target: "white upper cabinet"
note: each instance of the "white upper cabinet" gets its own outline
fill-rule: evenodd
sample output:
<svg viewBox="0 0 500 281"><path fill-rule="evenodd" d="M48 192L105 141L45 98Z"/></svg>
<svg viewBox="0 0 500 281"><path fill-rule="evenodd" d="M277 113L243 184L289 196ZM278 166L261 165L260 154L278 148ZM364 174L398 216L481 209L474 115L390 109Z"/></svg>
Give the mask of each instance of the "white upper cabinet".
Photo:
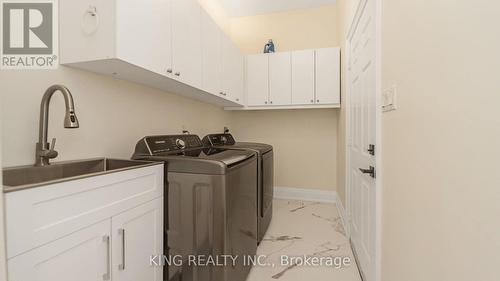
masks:
<svg viewBox="0 0 500 281"><path fill-rule="evenodd" d="M340 104L340 48L325 48L323 49L249 55L247 56L246 73L246 106L242 108L226 108L238 110L267 109L319 108L338 108Z"/></svg>
<svg viewBox="0 0 500 281"><path fill-rule="evenodd" d="M171 22L171 0L149 0L145 1L127 0L120 0L116 8L116 43L117 56L135 65L141 66L160 74L168 74L172 68L172 45ZM162 28L150 28L156 26Z"/></svg>
<svg viewBox="0 0 500 281"><path fill-rule="evenodd" d="M172 54L174 78L193 87L202 88L202 63L201 18L201 8L196 0L172 0Z"/></svg>
<svg viewBox="0 0 500 281"><path fill-rule="evenodd" d="M228 37L223 36L221 41L222 47L222 91L227 97L229 99L235 102L239 103L243 103L244 85L244 58L240 51Z"/></svg>
<svg viewBox="0 0 500 281"><path fill-rule="evenodd" d="M290 105L292 101L291 90L291 52L283 52L281 53L276 53L269 56L269 105Z"/></svg>
<svg viewBox="0 0 500 281"><path fill-rule="evenodd" d="M223 43L226 36L210 18L202 9L197 0L72 0L60 2L60 60L63 65L82 69L127 80L206 102L222 106L242 106L240 102L227 93L222 82Z"/></svg>
<svg viewBox="0 0 500 281"><path fill-rule="evenodd" d="M202 80L203 90L215 95L222 95L222 47L221 45L223 36L222 32L217 25L205 11L201 11L201 21L202 51Z"/></svg>
<svg viewBox="0 0 500 281"><path fill-rule="evenodd" d="M261 106L269 104L269 56L266 54L255 54L253 55L248 55L246 63L247 65L246 74L247 96L247 106Z"/></svg>
<svg viewBox="0 0 500 281"><path fill-rule="evenodd" d="M292 52L291 61L292 59L292 104L297 105L315 104L315 69L314 56L315 58L314 50L304 50L302 51L296 51Z"/></svg>
<svg viewBox="0 0 500 281"><path fill-rule="evenodd" d="M315 80L316 84L316 103L323 104L340 104L340 48L325 48L323 49L317 49L315 53L315 62L316 76Z"/></svg>

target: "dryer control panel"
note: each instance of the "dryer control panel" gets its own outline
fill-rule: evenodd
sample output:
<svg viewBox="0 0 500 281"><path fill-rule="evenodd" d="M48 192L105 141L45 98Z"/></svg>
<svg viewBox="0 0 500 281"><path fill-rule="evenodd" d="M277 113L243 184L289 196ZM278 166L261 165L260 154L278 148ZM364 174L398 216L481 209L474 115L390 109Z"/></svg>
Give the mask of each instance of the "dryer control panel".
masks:
<svg viewBox="0 0 500 281"><path fill-rule="evenodd" d="M224 134L211 134L204 137L203 142L205 145L216 146L233 145L236 143L232 135L228 133Z"/></svg>

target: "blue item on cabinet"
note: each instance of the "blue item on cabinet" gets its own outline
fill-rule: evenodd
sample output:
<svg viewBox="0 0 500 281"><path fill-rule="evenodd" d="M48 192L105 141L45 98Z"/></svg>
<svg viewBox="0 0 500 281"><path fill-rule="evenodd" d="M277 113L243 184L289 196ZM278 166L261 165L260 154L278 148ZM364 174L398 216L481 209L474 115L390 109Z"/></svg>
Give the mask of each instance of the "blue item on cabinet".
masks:
<svg viewBox="0 0 500 281"><path fill-rule="evenodd" d="M275 47L272 39L269 39L268 43L265 45L264 49L264 53L274 53L275 51Z"/></svg>

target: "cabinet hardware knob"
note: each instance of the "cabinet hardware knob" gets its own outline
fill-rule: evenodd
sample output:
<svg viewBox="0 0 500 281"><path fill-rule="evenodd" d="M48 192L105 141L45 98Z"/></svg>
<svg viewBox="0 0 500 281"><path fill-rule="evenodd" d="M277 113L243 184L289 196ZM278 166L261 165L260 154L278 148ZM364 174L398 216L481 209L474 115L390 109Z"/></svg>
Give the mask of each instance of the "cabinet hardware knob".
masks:
<svg viewBox="0 0 500 281"><path fill-rule="evenodd" d="M173 75L180 76L182 74L179 72L177 72Z"/></svg>
<svg viewBox="0 0 500 281"><path fill-rule="evenodd" d="M266 102L265 100L265 104L268 104L267 100Z"/></svg>
<svg viewBox="0 0 500 281"><path fill-rule="evenodd" d="M311 103L314 103L314 100L310 100Z"/></svg>
<svg viewBox="0 0 500 281"><path fill-rule="evenodd" d="M172 69L168 68L167 71L167 73L172 73Z"/></svg>
<svg viewBox="0 0 500 281"><path fill-rule="evenodd" d="M319 98L317 101L316 99L316 102L320 102Z"/></svg>

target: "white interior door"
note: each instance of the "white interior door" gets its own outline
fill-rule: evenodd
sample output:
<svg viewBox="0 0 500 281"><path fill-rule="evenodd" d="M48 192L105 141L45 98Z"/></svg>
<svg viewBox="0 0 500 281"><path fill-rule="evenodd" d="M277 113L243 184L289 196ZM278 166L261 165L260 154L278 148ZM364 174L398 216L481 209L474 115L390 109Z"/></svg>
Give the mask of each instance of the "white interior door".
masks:
<svg viewBox="0 0 500 281"><path fill-rule="evenodd" d="M349 103L348 101L349 123L348 156L348 188L349 200L348 205L349 225L352 244L358 259L360 269L366 281L374 281L376 274L376 169L375 147L372 153L371 146L376 146L376 126L377 122L376 101L377 88L376 77L376 41L374 0L362 1L366 4L359 17L359 21L355 21L349 42L348 73ZM368 172L373 168L373 173Z"/></svg>

